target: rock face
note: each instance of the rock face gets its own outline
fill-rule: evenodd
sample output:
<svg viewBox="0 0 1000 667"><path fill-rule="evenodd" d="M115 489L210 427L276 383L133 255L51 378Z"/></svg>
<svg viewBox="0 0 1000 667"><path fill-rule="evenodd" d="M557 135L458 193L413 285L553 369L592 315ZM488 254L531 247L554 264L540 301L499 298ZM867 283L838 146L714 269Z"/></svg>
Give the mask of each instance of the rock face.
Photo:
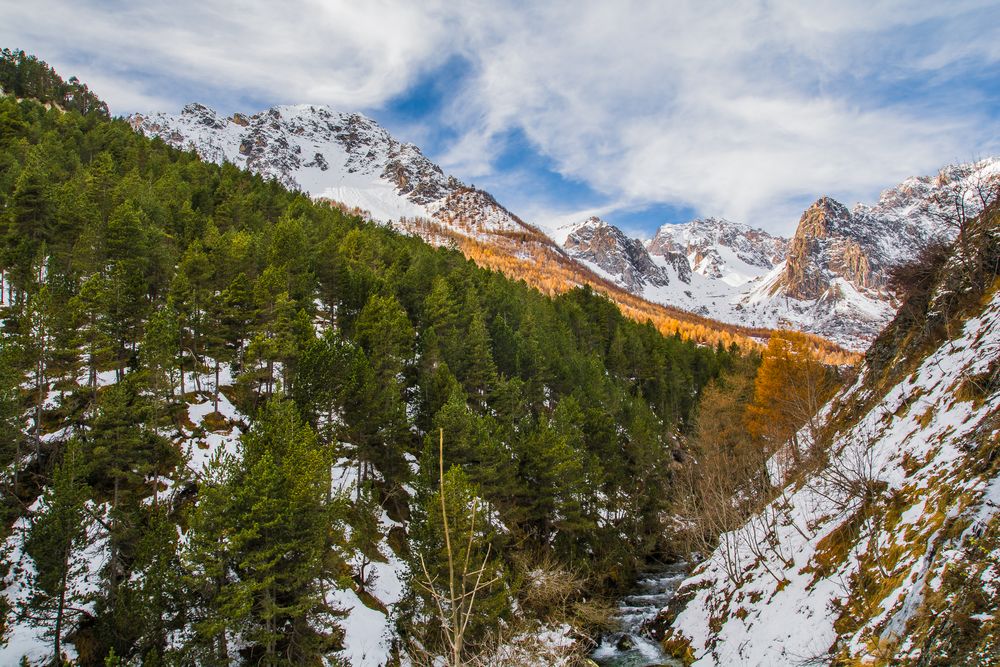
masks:
<svg viewBox="0 0 1000 667"><path fill-rule="evenodd" d="M912 258L933 238L950 239L956 235L956 217L974 218L1000 181L1000 159L993 158L974 163L944 167L937 176L911 178L883 193L875 205L857 205L852 211L830 197L821 197L803 213L792 239L784 239L731 221L709 218L662 227L645 246L656 268L678 279L665 282L643 262L633 262L626 273L620 270L627 253L606 252L583 256L588 250L575 241L563 244L568 253L597 265L622 286L653 301L684 308L709 317L746 326L792 328L815 333L855 350L864 350L895 313L896 301L886 289L889 269ZM620 231L604 223L603 237L620 239L614 245L623 249L628 243Z"/></svg>
<svg viewBox="0 0 1000 667"><path fill-rule="evenodd" d="M648 285L665 286L670 283L670 277L667 271L654 263L641 241L629 238L620 230L596 217L592 217L573 227L562 246L572 257L588 262L610 277L614 281L632 292L639 293Z"/></svg>
<svg viewBox="0 0 1000 667"><path fill-rule="evenodd" d="M860 236L849 211L842 204L828 197L823 197L806 210L801 218L795 234L790 243L783 276L780 283L788 296L801 300L816 300L821 298L830 287L836 277L842 277L860 289L877 289L884 284L883 275L873 273L868 255L860 243L865 241L865 236Z"/></svg>

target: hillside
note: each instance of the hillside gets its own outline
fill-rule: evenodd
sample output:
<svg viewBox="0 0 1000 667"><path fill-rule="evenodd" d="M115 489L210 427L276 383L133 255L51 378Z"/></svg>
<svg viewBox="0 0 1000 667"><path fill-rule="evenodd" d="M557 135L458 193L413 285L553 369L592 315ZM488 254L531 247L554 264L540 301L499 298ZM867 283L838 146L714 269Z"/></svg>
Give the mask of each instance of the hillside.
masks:
<svg viewBox="0 0 1000 667"><path fill-rule="evenodd" d="M500 272L554 295L586 284L620 304L627 315L641 322L651 319L662 333L678 333L704 343L752 347L769 335L768 328L718 322L705 312L688 312L689 303L647 300L640 291L626 289L593 264L578 261L541 231L502 206L491 195L447 175L412 144L399 142L369 117L314 105L280 106L252 115L235 114L225 118L202 104L189 104L178 114L157 113L131 116L128 121L134 129L181 149L196 151L202 158L216 163L229 162L333 205L415 235L432 244L457 248L480 265ZM833 363L844 363L853 359L836 345L817 339L816 344Z"/></svg>
<svg viewBox="0 0 1000 667"><path fill-rule="evenodd" d="M229 164L217 165L138 134L124 121L2 95L0 106L0 207L3 225L0 258L0 482L3 486L0 606L0 664L43 663L62 653L80 664L326 662L376 666L402 654L421 657L446 651L435 604L449 570L446 535L490 572L465 639L469 655L506 655L509 664L577 653L602 619L600 597L629 581L645 559L664 552L670 499L663 493L680 452L679 438L707 381L742 357L737 349L699 345L626 318L614 303L585 287L550 296L445 249L350 214ZM569 584L556 598L546 597L549 577ZM449 534L438 511L448 506ZM436 458L443 433L444 465Z"/></svg>
<svg viewBox="0 0 1000 667"><path fill-rule="evenodd" d="M995 205L967 226L949 255L924 256L906 272L909 287L904 307L868 352L857 379L821 411L822 422L813 439L803 431L798 452L780 449L767 465L774 486L768 502L756 510L740 528L720 536L718 546L694 571L661 621L671 624L666 644L695 665L769 664L1000 665L1000 513L1000 468L997 456L1000 431L1000 212Z"/></svg>

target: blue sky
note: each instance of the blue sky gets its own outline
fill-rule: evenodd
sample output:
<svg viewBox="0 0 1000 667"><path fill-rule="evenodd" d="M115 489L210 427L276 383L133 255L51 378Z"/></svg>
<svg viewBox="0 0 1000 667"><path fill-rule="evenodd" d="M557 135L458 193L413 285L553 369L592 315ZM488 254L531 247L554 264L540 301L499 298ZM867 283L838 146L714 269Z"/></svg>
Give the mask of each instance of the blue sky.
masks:
<svg viewBox="0 0 1000 667"><path fill-rule="evenodd" d="M649 236L659 225L711 214L789 234L803 208L820 195L831 195L848 204L876 199L879 191L911 175L930 174L945 164L1000 153L1000 5L996 2L907 2L762 0L740 3L687 0L607 3L585 0L538 3L494 1L312 0L283 3L178 0L168 5L138 1L40 0L0 6L0 44L32 51L67 75L76 74L111 103L114 113L176 109L196 100L226 111L254 112L276 103L311 103L367 112L403 140L413 141L450 173L487 190L528 221L553 227L597 214L639 236Z"/></svg>

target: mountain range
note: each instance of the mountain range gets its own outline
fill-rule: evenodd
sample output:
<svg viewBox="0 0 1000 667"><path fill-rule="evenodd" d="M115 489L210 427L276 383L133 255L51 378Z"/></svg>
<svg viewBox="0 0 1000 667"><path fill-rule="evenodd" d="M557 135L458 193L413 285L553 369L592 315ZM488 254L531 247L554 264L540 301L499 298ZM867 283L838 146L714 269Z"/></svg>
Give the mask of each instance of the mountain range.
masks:
<svg viewBox="0 0 1000 667"><path fill-rule="evenodd" d="M945 167L936 176L911 178L883 192L875 205L857 205L851 210L830 197L821 197L803 213L792 238L786 239L734 222L712 218L662 226L652 239L643 244L595 217L557 231L568 252L612 281L655 302L667 303L720 320L757 328L791 328L818 334L854 350L863 350L894 315L898 303L888 288L889 271L916 256L920 249L935 239L950 240L955 236L959 217L972 217L983 207L977 193L1000 176L1000 160L995 158Z"/></svg>
<svg viewBox="0 0 1000 667"><path fill-rule="evenodd" d="M542 274L535 282L556 289L585 283L599 286L621 303L622 292L671 308L674 316L685 320L686 313L752 330L792 328L825 337L849 349L863 351L894 314L897 302L887 287L890 268L911 259L932 239L955 237L956 202L969 217L982 207L975 197L979 185L1000 177L1000 158L946 167L934 176L913 177L883 192L877 203L849 208L829 197L821 197L803 213L793 236L789 240L736 222L711 217L662 226L647 242L629 238L623 231L595 217L546 234L502 206L493 196L446 174L413 144L400 142L373 120L358 113L341 113L320 105L278 106L256 114L224 117L202 104L189 104L178 114L133 115L129 120L135 129L216 162L228 161L315 197L328 200L420 236L433 244L457 246L472 258L503 270L513 261Z"/></svg>

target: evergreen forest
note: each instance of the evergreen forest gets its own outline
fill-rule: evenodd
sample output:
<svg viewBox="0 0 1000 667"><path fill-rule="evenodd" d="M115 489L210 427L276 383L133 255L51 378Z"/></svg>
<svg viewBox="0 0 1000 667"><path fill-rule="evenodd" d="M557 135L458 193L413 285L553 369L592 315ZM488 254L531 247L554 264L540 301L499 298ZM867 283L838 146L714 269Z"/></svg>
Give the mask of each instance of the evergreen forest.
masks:
<svg viewBox="0 0 1000 667"><path fill-rule="evenodd" d="M220 167L136 133L75 80L67 84L44 63L18 52L3 51L0 106L0 219L2 223L2 336L0 340L0 450L5 577L26 566L29 591L0 611L0 638L25 621L45 631L57 664L72 640L79 664L322 664L340 648L343 614L331 592L348 589L367 601L371 564L394 558L406 562L410 580L393 614L401 655L443 653L450 635L441 631L435 589L459 560L478 567L480 589L463 638L465 647L486 646L497 628L557 613L586 627L589 600L626 583L646 559L668 556L674 479L685 457L680 436L691 428L702 389L725 373L756 366L735 348L701 346L624 317L614 303L584 287L552 298L475 264L453 249L436 248L225 164ZM525 578L540 570L572 574L574 583L558 599L533 596ZM212 433L237 433L229 446L212 446ZM351 477L349 491L335 481Z"/></svg>

